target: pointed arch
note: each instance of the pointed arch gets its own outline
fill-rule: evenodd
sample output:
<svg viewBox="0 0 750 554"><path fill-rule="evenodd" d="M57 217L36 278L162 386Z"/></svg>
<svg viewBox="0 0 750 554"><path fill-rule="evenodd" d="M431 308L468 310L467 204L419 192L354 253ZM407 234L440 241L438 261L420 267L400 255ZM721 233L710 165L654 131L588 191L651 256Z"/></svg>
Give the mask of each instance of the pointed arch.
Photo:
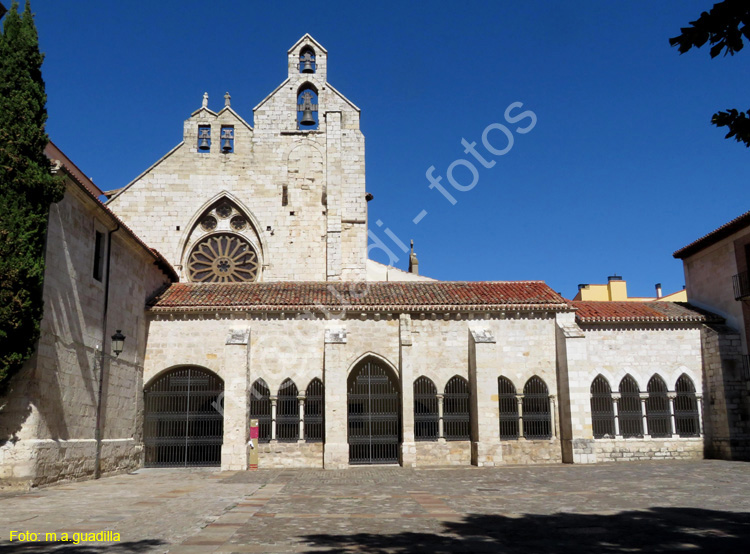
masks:
<svg viewBox="0 0 750 554"><path fill-rule="evenodd" d="M610 384L604 376L599 373L592 382L591 389L591 403L592 425L593 434L594 438L614 438L616 434L615 425L614 407L613 402Z"/></svg>
<svg viewBox="0 0 750 554"><path fill-rule="evenodd" d="M694 437L700 435L700 426L699 407L695 390L695 386L692 380L687 374L684 373L677 379L675 387L676 396L674 401L675 431L681 437Z"/></svg>
<svg viewBox="0 0 750 554"><path fill-rule="evenodd" d="M620 398L618 402L618 416L620 427L620 432L623 437L643 437L643 417L639 386L637 382L630 374L626 374L620 382L619 387Z"/></svg>
<svg viewBox="0 0 750 554"><path fill-rule="evenodd" d="M278 390L277 399L276 430L276 437L279 442L296 442L299 438L299 427L300 417L298 396L299 392L297 387L293 380L288 378L283 381Z"/></svg>
<svg viewBox="0 0 750 554"><path fill-rule="evenodd" d="M253 236L249 237L245 235L256 248L262 264L265 264L264 257L266 252L268 252L268 246L262 231L263 228L255 215L240 199L228 191L224 190L215 195L198 208L185 227L177 249L180 254L181 263L185 261L186 253L195 241L194 231L198 225L202 217L211 211L212 207L219 204L223 199L234 205L237 211L245 217L253 231Z"/></svg>
<svg viewBox="0 0 750 554"><path fill-rule="evenodd" d="M250 419L257 419L259 427L259 442L268 442L272 439L271 426L271 412L270 391L264 379L259 378L251 385L249 407Z"/></svg>
<svg viewBox="0 0 750 554"><path fill-rule="evenodd" d="M444 390L444 437L446 440L465 441L471 439L470 410L470 390L468 381L463 377L459 375L454 375L447 383Z"/></svg>
<svg viewBox="0 0 750 554"><path fill-rule="evenodd" d="M667 394L668 390L666 383L662 377L655 373L648 382L647 387L648 397L646 401L646 410L648 430L649 435L653 437L671 437L672 433L671 425L670 402Z"/></svg>
<svg viewBox="0 0 750 554"><path fill-rule="evenodd" d="M373 351L366 351L355 358L350 362L348 371L347 372L347 377L349 378L354 370L364 363L370 358L380 364L385 365L396 381L400 381L399 377L399 373L395 364L394 364L385 356Z"/></svg>
<svg viewBox="0 0 750 554"><path fill-rule="evenodd" d="M552 436L551 413L549 393L546 383L539 377L535 375L528 380L524 386L522 405L522 412L524 436L528 439L550 439Z"/></svg>
<svg viewBox="0 0 750 554"><path fill-rule="evenodd" d="M437 388L432 380L425 376L420 376L415 380L413 385L414 403L414 432L416 441L436 441L439 437L439 415L437 393Z"/></svg>
<svg viewBox="0 0 750 554"><path fill-rule="evenodd" d="M304 431L304 437L307 442L320 442L324 441L325 433L325 409L324 386L322 379L316 377L310 381L306 389L305 394Z"/></svg>
<svg viewBox="0 0 750 554"><path fill-rule="evenodd" d="M318 129L320 124L319 115L319 94L318 89L311 81L306 81L299 86L297 90L297 127L300 129L314 130Z"/></svg>
<svg viewBox="0 0 750 554"><path fill-rule="evenodd" d="M500 376L498 380L499 421L500 427L500 440L517 440L519 437L519 425L518 396L515 386L508 377Z"/></svg>

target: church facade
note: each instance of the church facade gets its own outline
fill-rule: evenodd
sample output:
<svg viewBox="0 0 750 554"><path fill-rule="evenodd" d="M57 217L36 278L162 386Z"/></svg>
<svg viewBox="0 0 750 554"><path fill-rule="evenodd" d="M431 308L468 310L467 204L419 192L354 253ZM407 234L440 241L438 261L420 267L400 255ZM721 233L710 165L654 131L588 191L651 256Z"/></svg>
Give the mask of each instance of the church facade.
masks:
<svg viewBox="0 0 750 554"><path fill-rule="evenodd" d="M254 108L252 126L233 110L228 93L221 111L210 110L207 99L184 123L183 141L122 189L113 192L105 207L170 267L155 272L167 285L137 290L130 303L144 315L122 325L125 336L144 336L137 349L122 354L137 370L136 417L121 430L131 455L108 464L107 472L140 467L215 465L227 470L247 470L250 421L259 421L259 467L347 467L366 464L399 464L403 466L583 463L645 459L698 458L718 452L731 458L724 447L738 408L718 401L726 384L725 363L742 357L738 335L721 317L686 304L667 302L595 302L566 300L541 281L439 282L419 275L413 251L409 273L368 261L368 227L364 145L359 108L329 83L327 51L307 34L288 51L288 78ZM7 457L13 446L0 445Z"/></svg>

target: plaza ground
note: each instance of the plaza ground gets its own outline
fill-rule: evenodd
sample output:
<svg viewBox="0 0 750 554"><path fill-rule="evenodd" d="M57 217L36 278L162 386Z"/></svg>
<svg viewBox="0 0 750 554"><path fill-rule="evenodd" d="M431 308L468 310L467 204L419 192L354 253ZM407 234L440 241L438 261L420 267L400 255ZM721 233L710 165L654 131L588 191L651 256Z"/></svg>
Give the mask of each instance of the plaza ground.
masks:
<svg viewBox="0 0 750 554"><path fill-rule="evenodd" d="M742 552L750 545L750 466L746 463L708 460L483 468L476 467L409 469L394 467L368 467L345 470L261 470L249 472L223 472L193 469L143 469L136 473L50 487L24 493L0 492L0 552L129 553L133 552L222 553L333 552L383 554L450 553L623 552ZM79 533L108 531L120 533L119 543L45 543L45 533ZM8 541L12 530L39 533L38 542Z"/></svg>

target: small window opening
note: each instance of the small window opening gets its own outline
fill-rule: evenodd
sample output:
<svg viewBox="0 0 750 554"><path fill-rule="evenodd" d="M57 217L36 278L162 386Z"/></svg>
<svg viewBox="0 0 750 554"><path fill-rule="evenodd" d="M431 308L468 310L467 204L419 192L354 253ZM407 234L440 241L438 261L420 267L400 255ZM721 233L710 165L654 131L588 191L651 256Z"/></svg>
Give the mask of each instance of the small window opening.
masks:
<svg viewBox="0 0 750 554"><path fill-rule="evenodd" d="M282 206L287 206L288 204L288 186L283 184L282 189Z"/></svg>
<svg viewBox="0 0 750 554"><path fill-rule="evenodd" d="M210 126L199 126L198 137L198 147L199 151L204 152L210 151L211 139L210 130L211 132Z"/></svg>
<svg viewBox="0 0 750 554"><path fill-rule="evenodd" d="M234 130L233 126L221 126L221 151L226 154L234 152Z"/></svg>
<svg viewBox="0 0 750 554"><path fill-rule="evenodd" d="M97 281L101 281L103 276L103 263L104 259L103 255L104 243L104 234L96 230L95 235L95 250L94 255L93 276Z"/></svg>

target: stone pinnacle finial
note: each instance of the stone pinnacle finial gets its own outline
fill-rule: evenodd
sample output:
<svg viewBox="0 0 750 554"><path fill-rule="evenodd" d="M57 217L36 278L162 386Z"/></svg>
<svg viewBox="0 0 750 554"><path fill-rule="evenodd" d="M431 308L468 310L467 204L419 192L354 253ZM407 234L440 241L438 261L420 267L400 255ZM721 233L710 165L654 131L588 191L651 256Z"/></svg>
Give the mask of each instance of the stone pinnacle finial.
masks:
<svg viewBox="0 0 750 554"><path fill-rule="evenodd" d="M225 101L225 105L226 107L230 107L231 103L231 97L229 93L227 91L224 96Z"/></svg>
<svg viewBox="0 0 750 554"><path fill-rule="evenodd" d="M208 93L206 92L204 92L202 103L202 107L205 108L207 108L208 102Z"/></svg>
<svg viewBox="0 0 750 554"><path fill-rule="evenodd" d="M410 241L411 249L409 260L409 272L417 275L419 274L418 265L419 263L416 255L414 251L414 241L412 240Z"/></svg>

